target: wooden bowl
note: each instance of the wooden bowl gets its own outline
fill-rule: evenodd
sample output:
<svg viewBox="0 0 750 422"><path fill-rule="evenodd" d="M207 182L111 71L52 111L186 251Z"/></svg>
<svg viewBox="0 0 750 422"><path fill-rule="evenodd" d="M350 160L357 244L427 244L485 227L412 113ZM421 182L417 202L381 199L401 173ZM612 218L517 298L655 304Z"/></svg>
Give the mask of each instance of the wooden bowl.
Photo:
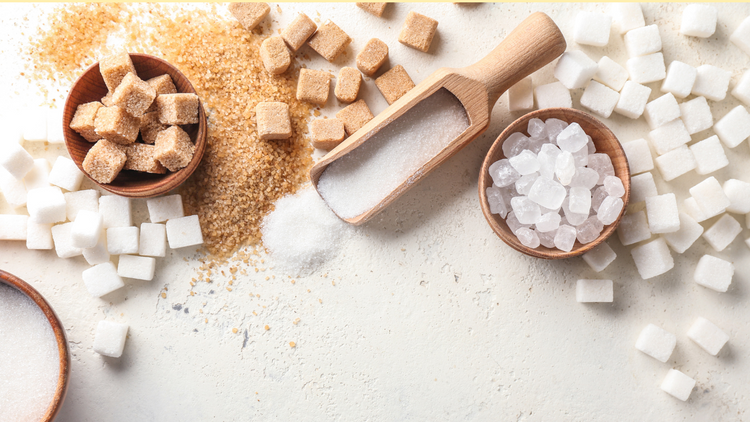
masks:
<svg viewBox="0 0 750 422"><path fill-rule="evenodd" d="M494 232L507 244L518 251L534 257L549 259L562 259L581 255L605 241L617 228L625 211L630 195L630 173L627 159L620 143L614 134L600 121L589 114L581 111L569 108L550 108L535 111L527 114L518 119L506 128L495 141L487 153L481 168L478 185L480 202L484 216ZM594 241L584 245L577 241L570 252L547 248L541 245L534 249L524 246L511 231L504 220L500 215L491 213L485 189L494 185L488 170L491 164L505 157L502 148L503 143L512 133L521 132L528 136L527 127L529 122L533 117L545 121L549 118L556 118L569 123L575 122L579 124L586 133L591 136L597 153L606 153L611 159L616 176L620 178L625 188L625 193L622 198L625 205L615 222L605 227L599 237Z"/></svg>
<svg viewBox="0 0 750 422"><path fill-rule="evenodd" d="M109 184L100 183L91 178L83 168L83 161L89 149L94 145L69 127L78 105L100 100L109 92L99 70L99 63L95 63L86 70L73 85L65 102L63 118L63 129L66 146L70 156L84 174L95 183L106 190L125 197L142 198L154 197L166 193L180 185L193 173L200 163L206 147L207 121L203 107L199 105L199 124L181 125L195 145L195 154L188 166L176 172L167 172L167 174L153 174L128 170L124 170ZM160 58L143 54L129 54L138 74L141 79L145 80L169 73L179 93L195 93L194 88L186 77L176 68Z"/></svg>
<svg viewBox="0 0 750 422"><path fill-rule="evenodd" d="M38 291L19 278L0 269L0 283L6 284L19 290L32 300L42 311L48 320L53 330L58 345L59 359L59 373L55 395L46 412L40 422L50 422L54 420L60 409L64 400L68 388L70 373L70 355L65 331L61 322L49 304Z"/></svg>

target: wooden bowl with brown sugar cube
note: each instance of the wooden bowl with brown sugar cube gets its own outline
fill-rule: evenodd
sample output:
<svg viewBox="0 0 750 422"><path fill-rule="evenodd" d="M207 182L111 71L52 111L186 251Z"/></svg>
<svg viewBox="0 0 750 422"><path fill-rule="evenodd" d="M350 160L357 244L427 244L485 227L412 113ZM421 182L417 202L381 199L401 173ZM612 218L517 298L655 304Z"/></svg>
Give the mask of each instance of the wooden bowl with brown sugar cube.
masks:
<svg viewBox="0 0 750 422"><path fill-rule="evenodd" d="M162 59L145 54L119 53L107 57L89 67L72 86L64 106L63 127L66 146L71 158L86 176L105 190L126 197L154 197L168 192L182 184L198 168L206 147L207 123L205 111L190 81L175 67ZM182 100L194 108L197 100L197 123L194 113L186 118L179 107ZM139 85L142 91L153 89L158 96L151 102L147 93L139 95ZM159 143L160 147L157 161L152 145ZM128 91L129 98L124 99L125 85L136 87ZM88 163L84 164L87 154L96 146ZM128 160L122 159L127 148ZM133 67L136 72L136 76L129 74ZM121 165L126 166L118 173L117 168ZM155 142L158 136L164 137L160 142ZM169 119L166 125L159 118ZM103 77L101 68L108 75ZM116 104L121 107L105 107ZM128 55L132 64L127 63ZM143 88L145 81L149 87ZM94 131L94 121L98 126Z"/></svg>

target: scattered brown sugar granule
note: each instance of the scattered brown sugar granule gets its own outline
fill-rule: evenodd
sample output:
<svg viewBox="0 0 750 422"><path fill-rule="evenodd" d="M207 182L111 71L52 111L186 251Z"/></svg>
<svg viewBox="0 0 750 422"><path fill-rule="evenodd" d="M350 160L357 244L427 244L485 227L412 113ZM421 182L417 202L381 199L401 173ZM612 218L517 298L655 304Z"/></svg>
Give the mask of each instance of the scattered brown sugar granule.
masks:
<svg viewBox="0 0 750 422"><path fill-rule="evenodd" d="M164 94L160 95L156 98L160 122L169 125L177 125L194 124L199 122L199 109L200 103L199 98L196 94L186 93L179 93L175 94Z"/></svg>
<svg viewBox="0 0 750 422"><path fill-rule="evenodd" d="M157 96L163 94L170 94L177 93L177 90L171 78L168 74L158 76L150 79L146 81L155 91ZM155 100L146 112L157 111L157 105Z"/></svg>
<svg viewBox="0 0 750 422"><path fill-rule="evenodd" d="M362 79L360 72L356 69L351 67L344 67L340 70L334 91L335 96L341 101L346 103L350 103L356 100L360 87Z"/></svg>
<svg viewBox="0 0 750 422"><path fill-rule="evenodd" d="M264 140L269 140L288 139L292 134L292 130L289 112L289 106L281 102L260 102L255 108L256 113L257 129L259 137Z"/></svg>
<svg viewBox="0 0 750 422"><path fill-rule="evenodd" d="M272 36L263 41L260 48L260 55L266 69L269 73L276 74L280 74L285 72L291 64L291 56L284 40L279 36Z"/></svg>
<svg viewBox="0 0 750 422"><path fill-rule="evenodd" d="M347 46L352 42L351 38L333 22L329 20L319 28L313 35L308 42L309 46L328 61L333 62L337 56L342 53Z"/></svg>
<svg viewBox="0 0 750 422"><path fill-rule="evenodd" d="M154 154L155 158L169 170L174 172L187 166L193 158L195 147L187 133L178 126L172 126L157 135Z"/></svg>
<svg viewBox="0 0 750 422"><path fill-rule="evenodd" d="M398 41L403 44L413 48L424 52L428 51L438 25L438 21L415 12L411 11L407 16L399 36Z"/></svg>
<svg viewBox="0 0 750 422"><path fill-rule="evenodd" d="M112 106L110 107L100 107L96 115L95 124L95 131L100 137L119 144L126 145L130 144L136 141L139 132L140 122L138 118L132 116L118 106Z"/></svg>
<svg viewBox="0 0 750 422"><path fill-rule="evenodd" d="M338 119L321 119L311 122L310 127L314 147L319 149L330 150L339 145L345 139L345 134L344 123Z"/></svg>
<svg viewBox="0 0 750 422"><path fill-rule="evenodd" d="M150 144L154 144L158 133L168 128L168 126L161 123L159 119L159 115L158 110L144 114L140 119L140 133L144 142Z"/></svg>
<svg viewBox="0 0 750 422"><path fill-rule="evenodd" d="M95 118L98 111L103 106L102 103L96 101L79 105L70 124L70 128L77 132L89 142L95 142L101 138L95 131Z"/></svg>
<svg viewBox="0 0 750 422"><path fill-rule="evenodd" d="M246 30L251 31L270 13L270 8L267 3L259 2L243 2L239 3L230 3L228 9L232 14Z"/></svg>
<svg viewBox="0 0 750 422"><path fill-rule="evenodd" d="M356 57L356 64L358 69L364 74L371 77L388 59L388 46L382 41L376 38L372 38L367 43L362 50Z"/></svg>
<svg viewBox="0 0 750 422"><path fill-rule="evenodd" d="M381 17L386 7L387 3L363 2L357 2L356 5L360 8L369 13L377 17Z"/></svg>
<svg viewBox="0 0 750 422"><path fill-rule="evenodd" d="M300 13L294 21L281 32L281 36L291 49L296 52L315 32L317 30L317 26L305 13Z"/></svg>
<svg viewBox="0 0 750 422"><path fill-rule="evenodd" d="M336 114L336 118L343 121L346 133L350 136L362 127L368 122L374 118L374 117L364 100L361 99L341 110Z"/></svg>
<svg viewBox="0 0 750 422"><path fill-rule="evenodd" d="M83 169L95 180L100 183L111 183L117 176L127 161L127 157L122 146L103 139L97 142L88 152L83 162Z"/></svg>
<svg viewBox="0 0 750 422"><path fill-rule="evenodd" d="M292 342L289 342L289 344L291 348L295 348L296 347L296 343L294 341L290 341Z"/></svg>
<svg viewBox="0 0 750 422"><path fill-rule="evenodd" d="M136 70L128 53L124 51L121 51L103 58L99 62L99 70L109 91L113 93L128 73L132 73L137 76Z"/></svg>
<svg viewBox="0 0 750 422"><path fill-rule="evenodd" d="M125 152L128 160L125 162L124 169L157 174L162 174L166 173L166 169L155 157L155 146L145 144L135 143L125 147Z"/></svg>
<svg viewBox="0 0 750 422"><path fill-rule="evenodd" d="M324 106L327 101L330 88L330 83L331 75L325 71L306 69L300 69L298 84L297 85L296 98L301 101L305 101Z"/></svg>
<svg viewBox="0 0 750 422"><path fill-rule="evenodd" d="M404 95L410 90L416 86L402 65L397 65L376 79L375 83L381 93L385 98L389 105L392 104Z"/></svg>
<svg viewBox="0 0 750 422"><path fill-rule="evenodd" d="M152 104L157 96L156 91L151 85L137 77L134 73L128 73L115 90L112 95L112 102L133 116L137 117L141 117Z"/></svg>

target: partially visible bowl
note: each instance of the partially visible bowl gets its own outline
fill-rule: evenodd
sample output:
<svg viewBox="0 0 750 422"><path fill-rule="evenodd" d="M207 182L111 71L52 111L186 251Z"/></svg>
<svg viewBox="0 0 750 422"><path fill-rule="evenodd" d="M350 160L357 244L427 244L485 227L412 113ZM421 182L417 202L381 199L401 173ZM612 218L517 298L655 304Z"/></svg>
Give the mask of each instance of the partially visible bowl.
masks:
<svg viewBox="0 0 750 422"><path fill-rule="evenodd" d="M63 129L66 146L71 158L87 177L105 190L125 197L144 198L157 196L168 192L181 184L193 173L200 163L206 147L207 122L202 103L199 107L199 124L181 125L195 145L195 154L188 165L178 171L165 174L154 174L124 170L109 184L100 183L91 178L83 168L83 161L88 151L94 145L69 127L78 106L93 101L100 101L109 92L99 70L98 62L88 68L73 85L66 100L63 112ZM170 75L179 93L196 93L188 78L175 67L162 59L150 55L130 53L130 56L139 77L144 80L166 74Z"/></svg>
<svg viewBox="0 0 750 422"><path fill-rule="evenodd" d="M630 194L630 173L627 159L621 144L609 128L596 118L587 113L569 108L549 108L535 111L522 116L507 127L498 137L489 150L481 167L478 186L480 202L483 213L492 230L507 244L518 251L533 257L548 259L562 259L582 255L600 244L613 234L620 222L627 206ZM614 223L607 225L597 239L587 244L581 244L577 239L571 252L547 248L541 245L533 249L522 244L509 228L505 220L500 215L491 213L485 189L493 185L493 181L489 173L489 166L499 160L505 158L502 148L503 143L512 133L521 132L528 136L527 128L529 120L536 118L545 121L550 118L556 118L569 123L577 122L587 134L592 137L597 153L604 153L608 155L612 162L616 176L620 178L625 189L625 193L622 198L625 205Z"/></svg>

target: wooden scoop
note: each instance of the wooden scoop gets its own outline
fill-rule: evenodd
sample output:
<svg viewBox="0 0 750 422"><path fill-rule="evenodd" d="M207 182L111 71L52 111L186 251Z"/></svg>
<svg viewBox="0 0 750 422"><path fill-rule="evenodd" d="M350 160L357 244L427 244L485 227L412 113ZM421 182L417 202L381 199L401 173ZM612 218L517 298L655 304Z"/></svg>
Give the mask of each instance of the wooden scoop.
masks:
<svg viewBox="0 0 750 422"><path fill-rule="evenodd" d="M488 55L473 65L459 69L443 68L439 69L331 151L311 169L310 177L317 190L319 179L329 165L357 148L390 123L423 100L442 88L447 89L462 103L467 115L470 125L464 131L377 205L356 217L343 219L348 223L358 225L367 221L395 200L417 182L480 135L488 128L492 109L500 95L516 83L561 55L566 49L565 39L556 24L544 13L536 12L527 18L517 27Z"/></svg>

